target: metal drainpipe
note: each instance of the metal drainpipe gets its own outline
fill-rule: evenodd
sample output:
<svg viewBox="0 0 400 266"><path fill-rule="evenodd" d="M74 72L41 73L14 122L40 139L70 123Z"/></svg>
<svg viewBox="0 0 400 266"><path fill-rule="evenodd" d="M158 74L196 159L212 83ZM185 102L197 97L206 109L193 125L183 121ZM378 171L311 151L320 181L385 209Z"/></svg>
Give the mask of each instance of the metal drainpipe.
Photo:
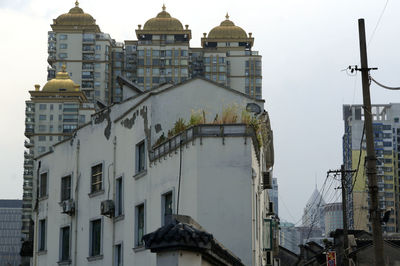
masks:
<svg viewBox="0 0 400 266"><path fill-rule="evenodd" d="M115 204L115 186L116 168L116 150L117 138L115 135L113 143L113 179L112 183L113 195L113 201ZM115 240L115 224L114 217L113 215L112 222L112 265L114 266L115 264L115 257L114 259L115 253L115 246L114 248Z"/></svg>
<svg viewBox="0 0 400 266"><path fill-rule="evenodd" d="M256 226L255 219L255 192L254 173L255 175L253 168L252 169L252 177L251 175L252 181L252 229L252 258L252 264L255 265L255 247L256 245L255 240L256 242L255 237L256 231L254 230L258 230L254 227Z"/></svg>
<svg viewBox="0 0 400 266"><path fill-rule="evenodd" d="M78 233L78 210L79 188L79 178L80 180L79 171L79 165L80 145L80 140L77 140L77 145L76 164L76 176L75 195L75 221L74 236L75 240L74 245L74 263L73 265L77 266L77 247L78 241L77 237Z"/></svg>
<svg viewBox="0 0 400 266"><path fill-rule="evenodd" d="M35 224L34 222L35 230L33 231L37 233L35 234L34 232L33 244L33 250L34 258L33 265L36 266L37 264L38 255L37 253L38 227L38 204L39 192L38 194L39 188L39 174L41 166L41 161L39 161L38 164L38 166L36 178L36 194L35 213L36 211L35 220Z"/></svg>

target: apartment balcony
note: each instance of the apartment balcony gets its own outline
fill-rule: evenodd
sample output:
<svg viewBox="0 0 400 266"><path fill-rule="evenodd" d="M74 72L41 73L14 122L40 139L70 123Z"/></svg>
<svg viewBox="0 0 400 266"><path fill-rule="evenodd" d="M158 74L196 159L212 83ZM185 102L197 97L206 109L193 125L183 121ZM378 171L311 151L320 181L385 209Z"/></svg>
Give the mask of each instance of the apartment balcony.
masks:
<svg viewBox="0 0 400 266"><path fill-rule="evenodd" d="M82 53L87 53L94 54L95 52L95 48L90 46L84 46L82 49Z"/></svg>
<svg viewBox="0 0 400 266"><path fill-rule="evenodd" d="M28 220L24 221L22 224L22 228L21 230L23 234L28 234L30 230L29 231L30 227L30 221ZM24 253L21 254L26 256L26 254ZM33 248L33 244L31 244L32 246ZM31 254L30 256L32 256Z"/></svg>
<svg viewBox="0 0 400 266"><path fill-rule="evenodd" d="M31 217L31 215L29 214L23 214L22 216L22 220L26 220L25 221L30 219Z"/></svg>
<svg viewBox="0 0 400 266"><path fill-rule="evenodd" d="M49 55L47 59L47 60L49 64L53 64L56 60L56 55Z"/></svg>
<svg viewBox="0 0 400 266"><path fill-rule="evenodd" d="M34 134L34 128L30 128L26 127L25 130L25 136L29 137Z"/></svg>
<svg viewBox="0 0 400 266"><path fill-rule="evenodd" d="M152 40L139 40L138 43L139 45L143 45L152 44Z"/></svg>
<svg viewBox="0 0 400 266"><path fill-rule="evenodd" d="M24 178L27 177L28 178L32 178L33 176L33 170L31 170L25 169L23 175L24 173Z"/></svg>
<svg viewBox="0 0 400 266"><path fill-rule="evenodd" d="M33 163L34 165L33 160L27 159L25 160L24 161L24 167L29 168L33 168Z"/></svg>
<svg viewBox="0 0 400 266"><path fill-rule="evenodd" d="M48 48L48 52L51 53L56 53L56 47L52 46L51 46L49 47Z"/></svg>
<svg viewBox="0 0 400 266"><path fill-rule="evenodd" d="M32 184L24 184L23 187L24 190L32 190L33 188Z"/></svg>
<svg viewBox="0 0 400 266"><path fill-rule="evenodd" d="M24 158L27 159L33 159L34 157L34 153L31 151L25 151L24 154Z"/></svg>
<svg viewBox="0 0 400 266"><path fill-rule="evenodd" d="M25 113L28 114L33 114L35 112L35 108L33 107L26 107L25 109Z"/></svg>
<svg viewBox="0 0 400 266"><path fill-rule="evenodd" d="M25 120L25 124L34 124L35 123L35 119L34 118L26 117Z"/></svg>
<svg viewBox="0 0 400 266"><path fill-rule="evenodd" d="M84 60L95 60L95 57L91 55L84 54L82 58Z"/></svg>
<svg viewBox="0 0 400 266"><path fill-rule="evenodd" d="M48 37L48 42L51 43L49 42L54 43L56 42L56 37L52 36L50 37Z"/></svg>
<svg viewBox="0 0 400 266"><path fill-rule="evenodd" d="M94 66L92 65L83 65L82 68L82 70L87 71L93 71L94 70Z"/></svg>
<svg viewBox="0 0 400 266"><path fill-rule="evenodd" d="M94 77L93 75L82 75L82 81L93 81Z"/></svg>
<svg viewBox="0 0 400 266"><path fill-rule="evenodd" d="M32 192L24 192L23 195L23 200L27 200L32 199ZM24 214L23 217L22 219L24 219Z"/></svg>
<svg viewBox="0 0 400 266"><path fill-rule="evenodd" d="M95 39L93 38L83 38L83 44L94 44L95 43Z"/></svg>
<svg viewBox="0 0 400 266"><path fill-rule="evenodd" d="M24 145L25 147L29 149L30 148L34 147L34 141L32 140L29 141L25 140Z"/></svg>
<svg viewBox="0 0 400 266"><path fill-rule="evenodd" d="M22 208L26 210L30 210L32 208L32 204L28 203L23 203L22 206Z"/></svg>

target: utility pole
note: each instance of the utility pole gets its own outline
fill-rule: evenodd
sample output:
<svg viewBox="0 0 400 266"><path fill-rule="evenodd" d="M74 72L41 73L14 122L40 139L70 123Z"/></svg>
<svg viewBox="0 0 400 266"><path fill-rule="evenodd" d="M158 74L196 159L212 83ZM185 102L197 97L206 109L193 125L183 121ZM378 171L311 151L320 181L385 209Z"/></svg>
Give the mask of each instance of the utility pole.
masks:
<svg viewBox="0 0 400 266"><path fill-rule="evenodd" d="M342 200L342 205L343 227L343 246L344 254L343 265L345 266L349 266L348 253L349 249L348 240L348 235L347 214L347 198L346 189L347 183L346 185L347 178L346 180L347 173L353 173L357 171L353 170L345 170L345 168L343 164L342 164L340 170L330 170L329 169L328 174L332 173L336 174L340 173L341 175Z"/></svg>
<svg viewBox="0 0 400 266"><path fill-rule="evenodd" d="M371 107L371 103L369 87L369 71L373 68L368 68L367 53L366 45L365 26L364 19L358 19L360 51L361 65L361 69L356 69L361 71L362 75L363 101L365 130L366 136L367 156L365 157L368 180L368 191L371 201L369 208L370 219L372 223L373 242L374 246L375 264L377 266L385 265L383 255L383 241L381 223L381 212L378 203L378 189L376 175L376 158L374 146L373 131Z"/></svg>

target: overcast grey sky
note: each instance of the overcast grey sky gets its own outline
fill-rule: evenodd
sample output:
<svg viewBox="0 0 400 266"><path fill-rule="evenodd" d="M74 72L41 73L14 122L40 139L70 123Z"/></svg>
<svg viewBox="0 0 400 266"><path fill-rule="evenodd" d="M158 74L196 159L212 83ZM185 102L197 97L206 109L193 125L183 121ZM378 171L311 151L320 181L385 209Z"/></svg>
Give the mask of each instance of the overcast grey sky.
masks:
<svg viewBox="0 0 400 266"><path fill-rule="evenodd" d="M360 74L353 78L341 70L350 65L359 64L359 51L357 18L366 18L367 39L369 40L387 0L252 0L243 1L231 0L204 0L200 1L166 0L129 1L81 0L80 7L95 18L102 31L108 33L118 41L136 39L134 30L161 11L161 7L164 2L170 14L189 26L192 31L191 47L200 46L200 39L203 32L208 32L222 21L227 11L232 21L247 32L252 32L255 39L253 50L258 50L263 57L263 96L266 101L266 108L270 115L274 132L275 158L274 176L279 179L280 218L294 222L300 219L303 209L317 182L319 188L324 180L328 169L339 168L342 161L342 151L341 138L343 133L342 104L362 103ZM0 74L2 96L0 100L0 120L2 127L0 142L0 167L2 171L0 182L0 198L22 198L22 188L24 125L24 101L29 98L28 90L32 90L34 84L45 85L47 72L47 31L51 30L50 25L54 19L74 6L74 0L0 0L0 51L1 55ZM390 86L400 86L400 15L400 0L391 0L368 47L370 65L380 68L372 73L375 79ZM400 92L384 90L372 84L371 91L373 103L400 102ZM336 199L332 191L326 197Z"/></svg>

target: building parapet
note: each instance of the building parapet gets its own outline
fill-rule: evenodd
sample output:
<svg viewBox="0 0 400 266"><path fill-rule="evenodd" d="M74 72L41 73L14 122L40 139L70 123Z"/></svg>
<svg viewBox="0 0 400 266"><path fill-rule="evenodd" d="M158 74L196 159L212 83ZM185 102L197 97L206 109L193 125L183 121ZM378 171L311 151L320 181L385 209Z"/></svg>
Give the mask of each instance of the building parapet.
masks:
<svg viewBox="0 0 400 266"><path fill-rule="evenodd" d="M199 125L193 126L176 135L162 143L154 147L150 152L150 161L154 161L159 158L166 155L171 152L177 150L180 146L184 145L197 138L200 138L200 144L203 137L221 137L224 144L224 137L251 137L255 146L255 149L257 157L259 160L260 153L259 148L259 144L256 135L254 131L251 127L246 124L203 124Z"/></svg>

